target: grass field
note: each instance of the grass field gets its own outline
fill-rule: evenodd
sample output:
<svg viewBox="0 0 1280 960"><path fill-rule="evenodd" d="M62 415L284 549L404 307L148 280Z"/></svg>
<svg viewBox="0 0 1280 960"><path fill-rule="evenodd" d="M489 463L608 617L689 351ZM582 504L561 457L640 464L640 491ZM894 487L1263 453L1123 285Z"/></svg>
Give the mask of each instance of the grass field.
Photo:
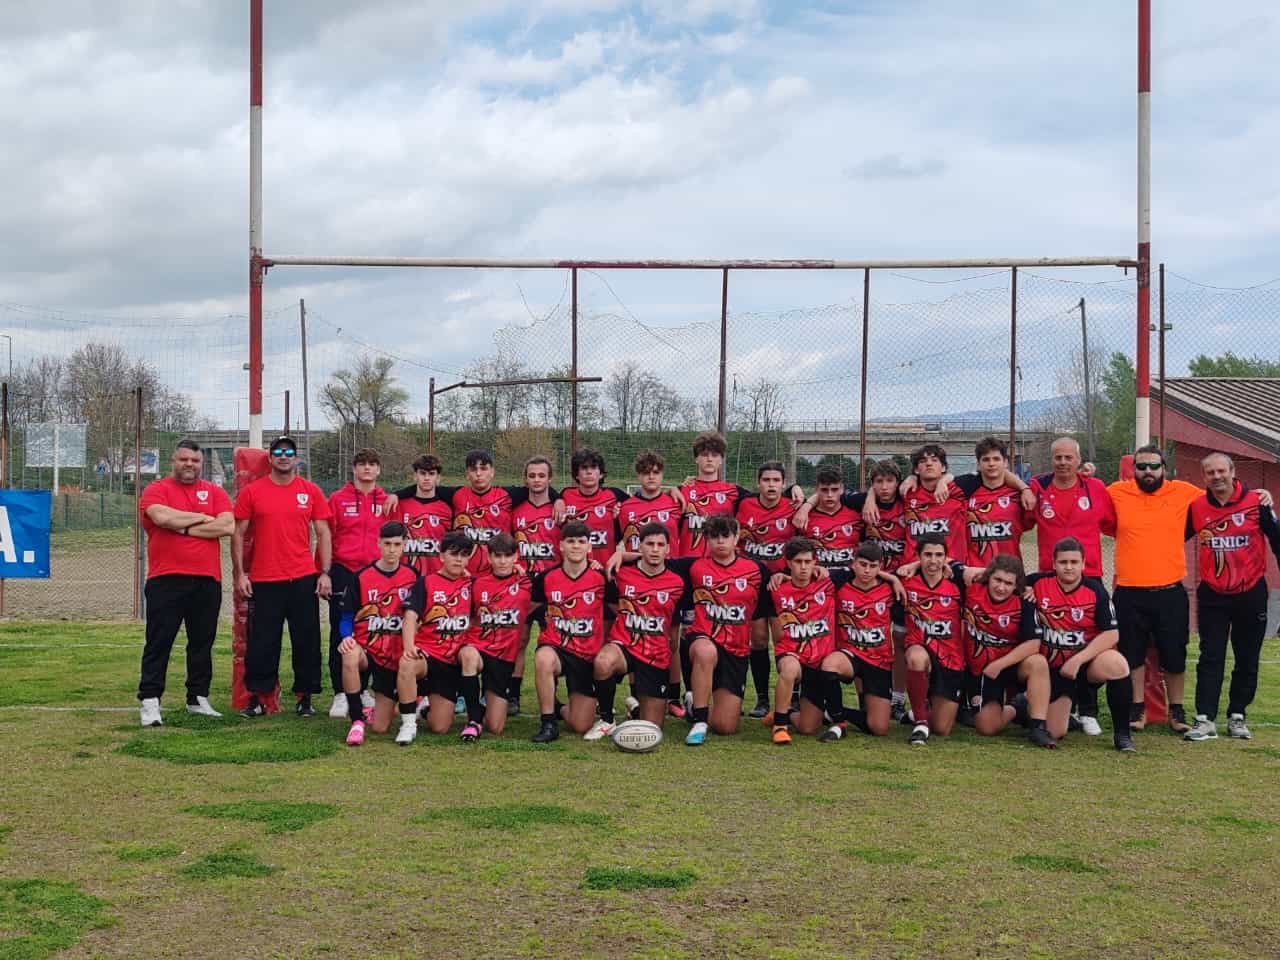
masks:
<svg viewBox="0 0 1280 960"><path fill-rule="evenodd" d="M534 721L518 717L505 737L470 746L426 736L407 749L376 737L356 751L340 745L346 723L330 719L192 720L182 711L182 655L171 664L166 728L142 731L133 708L140 626L11 623L0 634L0 958L79 957L773 957L1272 957L1280 955L1280 790L1280 641L1267 643L1252 740L1186 744L1162 728L1138 733L1139 755L1119 756L1109 742L1072 735L1058 751L1036 751L1015 735L982 741L966 732L919 750L906 747L904 727L883 741L860 737L830 746L803 739L786 749L772 746L759 725L695 750L682 746L683 723L653 755L634 756L569 737L546 749L527 743ZM214 703L227 706L230 662L227 638L219 638Z"/></svg>

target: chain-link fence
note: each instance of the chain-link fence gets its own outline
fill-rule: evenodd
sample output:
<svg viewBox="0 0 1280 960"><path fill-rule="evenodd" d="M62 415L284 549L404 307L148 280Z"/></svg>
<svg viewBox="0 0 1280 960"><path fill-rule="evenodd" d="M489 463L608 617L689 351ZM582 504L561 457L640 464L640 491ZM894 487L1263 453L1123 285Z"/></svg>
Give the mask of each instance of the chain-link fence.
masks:
<svg viewBox="0 0 1280 960"><path fill-rule="evenodd" d="M1009 435L1011 395L1019 467L1026 473L1048 470L1048 442L1062 433L1076 436L1105 479L1113 479L1133 442L1136 290L1133 275L1087 284L1044 270L1022 269L1004 270L963 277L871 274L864 318L863 275L851 273L844 297L816 305L766 309L731 287L723 329L717 297L688 310L628 308L602 275L584 283L576 312L576 375L600 381L573 385L575 310L566 300L529 307L530 321L500 326L488 351L454 367L439 364L431 339L363 325L355 334L325 316L324 307L283 306L264 317L264 423L268 436L287 427L304 442L304 471L328 492L346 480L352 452L363 445L379 449L387 488L411 480L411 461L433 441L448 483L461 483L464 453L475 446L493 450L500 482L519 483L520 465L534 453L551 457L558 483L565 484L574 440L604 453L612 485L627 485L637 453L650 448L664 454L670 481L693 474L692 439L720 419L723 381L728 479L751 487L760 461L781 459L800 483L809 483L818 463L840 464L851 486L859 482L858 458L900 457L927 439L948 446L955 472L972 468L972 444L985 434ZM243 317L139 319L81 315L0 304L0 325L18 362L9 375L7 481L13 487L53 490L52 579L4 584L5 615L124 618L134 615L140 576L134 486L167 474L175 441L191 435L206 448L206 476L233 490L232 449L247 442L247 324ZM1166 376L1280 376L1280 351L1265 345L1280 307L1280 287L1216 289L1170 273L1164 290L1153 276L1151 374L1158 381L1162 315ZM1162 434L1159 400L1152 407L1152 436ZM803 303L803 287L791 282L786 294ZM928 296L894 297L918 285ZM561 382L485 384L550 378Z"/></svg>

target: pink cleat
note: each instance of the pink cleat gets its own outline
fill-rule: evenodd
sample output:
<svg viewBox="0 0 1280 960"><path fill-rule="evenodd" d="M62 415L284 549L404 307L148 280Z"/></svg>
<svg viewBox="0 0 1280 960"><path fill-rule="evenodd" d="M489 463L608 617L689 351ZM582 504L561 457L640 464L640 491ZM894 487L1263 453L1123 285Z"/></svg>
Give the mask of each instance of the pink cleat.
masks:
<svg viewBox="0 0 1280 960"><path fill-rule="evenodd" d="M474 722L468 722L463 728L460 735L460 739L464 742L475 742L480 738L482 731L481 726Z"/></svg>
<svg viewBox="0 0 1280 960"><path fill-rule="evenodd" d="M365 733L365 725L363 721L356 721L352 723L346 739L346 745L351 746L358 746L363 744Z"/></svg>

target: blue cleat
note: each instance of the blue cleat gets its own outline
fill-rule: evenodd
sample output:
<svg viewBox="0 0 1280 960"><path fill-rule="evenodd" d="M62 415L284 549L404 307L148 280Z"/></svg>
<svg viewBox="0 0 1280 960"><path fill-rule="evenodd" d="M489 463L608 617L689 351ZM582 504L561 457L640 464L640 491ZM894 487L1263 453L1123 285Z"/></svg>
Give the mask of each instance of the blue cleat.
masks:
<svg viewBox="0 0 1280 960"><path fill-rule="evenodd" d="M701 745L705 742L708 730L707 724L703 722L696 722L692 727L685 740L686 745L694 746Z"/></svg>

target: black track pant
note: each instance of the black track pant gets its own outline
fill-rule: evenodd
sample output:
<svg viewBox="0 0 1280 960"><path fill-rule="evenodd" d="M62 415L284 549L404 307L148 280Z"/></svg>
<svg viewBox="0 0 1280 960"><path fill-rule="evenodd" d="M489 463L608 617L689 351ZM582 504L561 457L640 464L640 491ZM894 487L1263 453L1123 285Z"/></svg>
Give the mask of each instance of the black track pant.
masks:
<svg viewBox="0 0 1280 960"><path fill-rule="evenodd" d="M279 681L279 664L284 626L287 621L290 636L294 682L293 691L298 694L318 694L321 690L320 629L318 599L315 593L317 578L315 574L293 580L269 582L254 582L245 660L245 688L251 692L266 694L272 692Z"/></svg>
<svg viewBox="0 0 1280 960"><path fill-rule="evenodd" d="M343 693L342 662L338 648L342 639L340 627L342 616L342 598L346 590L355 584L355 573L340 564L333 563L330 571L332 594L328 604L329 635L328 656L328 670L332 689L335 694ZM362 675L362 690L367 686L367 672Z"/></svg>
<svg viewBox="0 0 1280 960"><path fill-rule="evenodd" d="M145 583L146 613L145 644L142 656L138 699L159 698L164 694L169 659L179 628L185 624L187 639L186 656L188 697L208 696L212 677L212 650L216 634L221 598L221 586L217 578L169 573L149 578Z"/></svg>
<svg viewBox="0 0 1280 960"><path fill-rule="evenodd" d="M1247 591L1239 594L1220 594L1201 584L1197 591L1197 604L1200 645L1195 694L1196 713L1216 720L1224 674L1227 643L1229 639L1234 655L1234 663L1229 691L1228 714L1244 714L1256 694L1259 660L1267 622L1268 589L1264 578Z"/></svg>

